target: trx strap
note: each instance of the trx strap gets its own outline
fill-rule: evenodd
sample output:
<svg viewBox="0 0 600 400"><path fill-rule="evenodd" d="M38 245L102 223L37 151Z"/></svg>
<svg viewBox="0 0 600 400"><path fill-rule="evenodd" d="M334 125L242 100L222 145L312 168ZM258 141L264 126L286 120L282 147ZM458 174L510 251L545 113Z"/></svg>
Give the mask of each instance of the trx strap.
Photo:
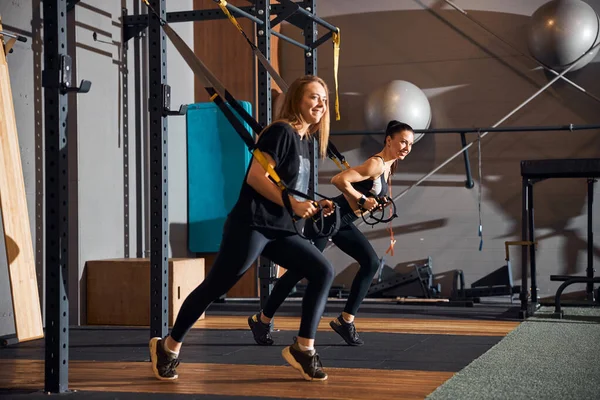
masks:
<svg viewBox="0 0 600 400"><path fill-rule="evenodd" d="M387 223L398 217L396 212L397 210L395 203L391 197L386 195L387 196L374 197L377 201L378 205L374 210L369 212L361 208L357 209L355 213L359 213L363 220L367 225L373 226L379 223ZM390 215L388 218L384 218L385 208L391 205ZM380 217L376 216L376 211L380 211ZM375 220L372 224L367 218Z"/></svg>
<svg viewBox="0 0 600 400"><path fill-rule="evenodd" d="M233 112L231 108L249 125L256 134L260 134L263 128L237 101L224 87L218 79L169 25L165 20L160 17L147 0L142 0L153 14L158 18L162 28L180 54L205 88L210 97L210 100L216 104L245 143L254 157L267 173L269 177L278 187L282 193L282 200L286 209L294 221L294 228L299 235L306 239L311 239L335 235L340 226L340 217L338 212L334 211L334 217L323 217L323 210L314 199L299 191L288 187L281 179L260 150L256 148L255 141ZM301 219L294 214L289 197L290 193L311 201L321 209L311 218L313 227L310 238L298 231L295 222ZM315 192L314 194L331 201L332 199ZM323 223L327 218L328 224ZM339 208L334 204L335 210ZM323 230L327 225L327 231Z"/></svg>
<svg viewBox="0 0 600 400"><path fill-rule="evenodd" d="M243 126L224 102L223 98L252 129L255 133L259 134L263 128L236 100L224 87L206 66L171 28L166 21L159 17L149 4L147 0L143 0L154 14L158 17L165 32L185 60L202 82L214 103L219 107L255 156L257 160L283 192L288 192L310 200L314 200L306 195L287 187L281 180L259 150L255 148L255 144ZM258 48L251 41L235 18L229 11L225 0L214 0L235 27L243 36L260 62L268 71L283 91L287 92L289 86L277 72ZM361 210L360 213L365 223L372 226L381 222L386 223L397 217L395 203L389 198L384 196L377 199L380 205L381 217L374 216L374 212L365 212ZM307 232L317 232L316 235L331 236L335 234L339 228L339 213L335 213L335 223L330 219L324 217L321 211L309 220L305 227ZM327 148L327 156L343 171L342 165L346 168L350 168L349 164L333 143L329 140ZM295 221L289 197L284 195L283 200L286 208ZM385 208L390 202L393 208L392 216L387 219L383 218ZM339 57L339 49L340 39L339 32L333 35L333 40ZM336 74L336 95L337 93L337 59L334 59ZM316 192L314 194L331 201L333 200ZM370 223L366 218L372 218L376 223ZM301 233L296 230L299 235L304 237ZM315 228L316 223L319 228ZM326 226L327 230L323 232Z"/></svg>
<svg viewBox="0 0 600 400"><path fill-rule="evenodd" d="M248 37L241 26L233 15L229 11L226 6L227 6L227 2L224 0L214 0L219 6L223 12L228 18L230 21L244 37L261 64L265 67L269 73L271 77L275 80L278 85L285 93L288 89L288 85L286 83L269 62L264 55L258 48Z"/></svg>
<svg viewBox="0 0 600 400"><path fill-rule="evenodd" d="M241 26L233 15L229 11L227 8L227 0L212 0L217 3L223 12L230 21L243 36L260 62L273 78L284 93L288 91L288 86L281 76L277 72L264 55L248 37ZM334 45L334 58L333 62L334 66L335 98L335 104L336 120L340 120L339 103L338 78L340 45L341 39L340 29L336 26L337 32L332 32L332 41Z"/></svg>
<svg viewBox="0 0 600 400"><path fill-rule="evenodd" d="M352 168L351 167L345 158L331 141L328 142L327 153L328 157L337 165L339 169L343 171L344 169L342 166L343 164L346 169Z"/></svg>
<svg viewBox="0 0 600 400"><path fill-rule="evenodd" d="M261 51L255 45L249 38L235 17L230 12L227 8L227 1L223 0L214 0L223 12L244 38L259 61L267 70L271 76L284 93L288 92L289 86L279 74ZM339 109L338 80L337 76L338 66L340 38L339 28L337 33L333 33L332 39L334 43L334 76L336 91L335 109L336 111L336 120L340 119ZM343 171L342 164L348 168L350 167L343 156L335 147L331 141L328 141L327 156Z"/></svg>
<svg viewBox="0 0 600 400"><path fill-rule="evenodd" d="M260 62L274 79L284 93L286 93L289 87L287 84L263 54L248 37L241 26L236 19L227 8L227 0L214 0L230 21L242 35ZM391 197L384 196L377 199L379 205L377 209L381 211L381 217L377 217L374 212L366 212L363 210L358 210L364 222L371 226L380 223L387 223L397 217L396 210L396 206ZM340 50L341 34L338 27L336 32L332 32L332 39L334 46L334 76L336 96L335 102L336 120L340 119L339 107L338 84L339 54ZM333 143L329 140L327 148L327 155L336 165L340 170L344 170L343 166L347 169L352 168ZM393 208L389 218L384 219L385 206L391 204ZM374 223L369 222L366 218L374 219Z"/></svg>
<svg viewBox="0 0 600 400"><path fill-rule="evenodd" d="M388 254L393 257L394 255L394 245L396 244L396 240L394 236L391 220L389 223L389 227L388 227L390 235L390 245L386 251L385 253ZM388 195L391 200L392 196L391 185L388 185ZM394 210L390 210L390 215L395 214L395 208ZM393 204L393 199L392 202Z"/></svg>
<svg viewBox="0 0 600 400"><path fill-rule="evenodd" d="M339 61L340 46L341 38L341 32L338 26L337 31L332 33L332 39L334 46L334 59L333 63L335 88L336 93L335 102L336 120L340 120L339 103L338 77Z"/></svg>

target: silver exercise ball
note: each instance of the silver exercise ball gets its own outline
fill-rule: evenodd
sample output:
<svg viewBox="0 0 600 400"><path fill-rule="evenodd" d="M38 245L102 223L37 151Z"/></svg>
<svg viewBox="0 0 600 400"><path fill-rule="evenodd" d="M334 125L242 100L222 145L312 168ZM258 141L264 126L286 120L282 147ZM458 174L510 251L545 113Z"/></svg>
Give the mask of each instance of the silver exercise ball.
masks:
<svg viewBox="0 0 600 400"><path fill-rule="evenodd" d="M592 7L584 1L578 0L552 0L536 10L531 18L528 34L528 45L531 55L542 63L555 69L561 70L568 67L587 51L587 54L569 71L574 71L583 67L591 61L598 52L598 47L590 52L591 48L599 41L600 20Z"/></svg>
<svg viewBox="0 0 600 400"><path fill-rule="evenodd" d="M365 118L368 130L384 130L390 120L397 120L408 124L415 129L425 129L429 128L432 116L430 104L426 96L420 88L409 82L401 80L394 80L378 88L368 96L365 105ZM422 138L423 134L415 134L414 143Z"/></svg>

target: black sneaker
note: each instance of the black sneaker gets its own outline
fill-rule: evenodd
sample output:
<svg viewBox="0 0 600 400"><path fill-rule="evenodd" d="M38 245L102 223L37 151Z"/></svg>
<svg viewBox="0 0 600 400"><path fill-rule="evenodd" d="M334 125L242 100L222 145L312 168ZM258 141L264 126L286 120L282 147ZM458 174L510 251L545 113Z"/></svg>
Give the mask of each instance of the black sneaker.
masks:
<svg viewBox="0 0 600 400"><path fill-rule="evenodd" d="M248 324L253 334L255 340L257 344L262 345L272 345L274 342L271 336L272 322L268 324L263 323L260 319L260 313L248 317Z"/></svg>
<svg viewBox="0 0 600 400"><path fill-rule="evenodd" d="M317 354L315 350L305 351L300 350L298 344L294 342L294 344L283 349L282 353L283 357L291 366L299 371L305 380L312 381L323 381L327 379L328 375L323 370L319 355Z"/></svg>
<svg viewBox="0 0 600 400"><path fill-rule="evenodd" d="M152 367L155 376L160 380L176 380L178 376L176 369L180 362L180 360L174 356L166 352L163 347L163 340L159 337L155 337L150 340L149 345Z"/></svg>
<svg viewBox="0 0 600 400"><path fill-rule="evenodd" d="M364 344L363 340L358 337L355 326L353 322L349 323L345 322L342 316L339 317L331 321L330 324L331 328L337 333L345 340L348 345L355 346L360 346Z"/></svg>

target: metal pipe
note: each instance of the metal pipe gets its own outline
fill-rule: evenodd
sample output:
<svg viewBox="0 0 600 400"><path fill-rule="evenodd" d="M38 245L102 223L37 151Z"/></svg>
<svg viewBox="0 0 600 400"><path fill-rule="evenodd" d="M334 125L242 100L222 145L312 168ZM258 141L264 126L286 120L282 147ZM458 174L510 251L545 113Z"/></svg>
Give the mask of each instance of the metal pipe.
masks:
<svg viewBox="0 0 600 400"><path fill-rule="evenodd" d="M201 10L178 11L172 12L168 12L166 15L166 21L169 23L192 22L197 21L203 21L227 19L227 16L219 9L203 9ZM133 23L147 25L147 17L142 20L135 18L138 16L130 16L124 19L125 24L133 22ZM247 13L252 12L254 7L250 6L246 7L238 8L241 12Z"/></svg>
<svg viewBox="0 0 600 400"><path fill-rule="evenodd" d="M528 277L529 273L528 268L528 250L526 246L521 246L521 284L520 299L521 303L520 314L520 319L525 319L529 316L528 293ZM528 220L527 216L528 214L527 202L529 179L522 177L521 215L521 243L529 242L527 226Z"/></svg>
<svg viewBox="0 0 600 400"><path fill-rule="evenodd" d="M527 224L528 228L528 240L531 242L535 242L535 235L534 190L534 186L535 180L529 180L527 187L527 202L528 214L527 216L528 220ZM530 246L529 249L530 277L531 285L531 306L534 312L537 307L538 303L537 275L536 252L535 246Z"/></svg>
<svg viewBox="0 0 600 400"><path fill-rule="evenodd" d="M566 125L548 126L538 126L504 127L500 128L498 127L466 128L448 128L426 129L415 129L414 133L441 134L450 134L465 133L492 132L524 132L547 131L564 131L568 130L572 131L581 130L587 130L600 129L600 124L577 125L571 124ZM378 131L357 130L353 131L347 131L331 132L330 136L368 135L384 135L385 131Z"/></svg>
<svg viewBox="0 0 600 400"><path fill-rule="evenodd" d="M298 7L297 11L311 19L315 22L324 27L334 32L338 32L338 28L334 26L323 20L309 11L300 7ZM294 3L289 0L280 0L280 3Z"/></svg>
<svg viewBox="0 0 600 400"><path fill-rule="evenodd" d="M561 303L560 299L563 291L569 286L576 283L586 283L591 284L596 283L600 283L600 277L593 278L573 276L568 280L562 283L557 290L555 297L555 315L560 318L562 318L562 314Z"/></svg>
<svg viewBox="0 0 600 400"><path fill-rule="evenodd" d="M477 20L469 15L466 11L462 9L449 0L444 0L447 4L459 11L474 23L514 50L518 52L521 55L527 57L538 64L540 66L550 72L556 76L560 74L553 69L543 64L530 54L528 54L520 50L507 41L503 39L485 26ZM600 98L589 92L588 92L582 87L567 78L563 76L561 79L568 83L580 91L597 101L600 102Z"/></svg>
<svg viewBox="0 0 600 400"><path fill-rule="evenodd" d="M558 80L575 66L577 62L587 54L587 52L582 55L572 64L540 89L491 127L495 128L505 121L526 105ZM411 190L433 175L438 171L473 145L473 141L449 158L433 170L411 186L393 198L393 202L406 195ZM486 136L490 131L489 130L480 135L479 141ZM595 44L590 51L594 50L600 46L600 42ZM363 222L359 221L356 225L357 227Z"/></svg>
<svg viewBox="0 0 600 400"><path fill-rule="evenodd" d="M587 225L588 223L587 232L587 265L586 274L587 278L594 278L594 270L593 266L594 256L593 217L594 184L597 180L591 177L587 182L588 184ZM594 299L594 289L592 283L588 282L586 289L587 299L593 301Z"/></svg>
<svg viewBox="0 0 600 400"><path fill-rule="evenodd" d="M0 35L3 35L8 37L13 38L19 41L23 42L27 42L27 37L21 35L10 33L6 31L0 30Z"/></svg>
<svg viewBox="0 0 600 400"><path fill-rule="evenodd" d="M469 189L473 188L474 186L474 182L472 178L471 168L470 167L470 162L468 152L464 152L463 155L464 155L464 159L466 175L465 187ZM461 132L460 134L461 138L461 143L463 147L467 145L466 138L465 134Z"/></svg>
<svg viewBox="0 0 600 400"><path fill-rule="evenodd" d="M262 20L247 12L235 6L230 3L226 3L226 7L228 10L238 14L239 15L249 19L259 25L263 25L264 23ZM217 0L213 0L217 3L219 3L219 1Z"/></svg>
<svg viewBox="0 0 600 400"><path fill-rule="evenodd" d="M286 36L276 31L272 30L271 29L271 34L285 41L303 49L306 51L311 51L312 49L308 46Z"/></svg>

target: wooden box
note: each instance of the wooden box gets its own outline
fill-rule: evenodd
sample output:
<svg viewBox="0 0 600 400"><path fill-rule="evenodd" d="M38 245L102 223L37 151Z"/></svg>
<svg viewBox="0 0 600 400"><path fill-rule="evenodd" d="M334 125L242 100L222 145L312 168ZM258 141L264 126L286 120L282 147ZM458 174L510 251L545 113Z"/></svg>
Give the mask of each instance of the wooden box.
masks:
<svg viewBox="0 0 600 400"><path fill-rule="evenodd" d="M150 259L132 259L113 259L88 261L86 265L87 303L87 325L95 325L150 326ZM169 310L169 325L172 326L181 306L188 295L192 291L205 279L205 266L203 257L193 259L169 259L169 292L168 296ZM205 318L203 313L200 319Z"/></svg>

